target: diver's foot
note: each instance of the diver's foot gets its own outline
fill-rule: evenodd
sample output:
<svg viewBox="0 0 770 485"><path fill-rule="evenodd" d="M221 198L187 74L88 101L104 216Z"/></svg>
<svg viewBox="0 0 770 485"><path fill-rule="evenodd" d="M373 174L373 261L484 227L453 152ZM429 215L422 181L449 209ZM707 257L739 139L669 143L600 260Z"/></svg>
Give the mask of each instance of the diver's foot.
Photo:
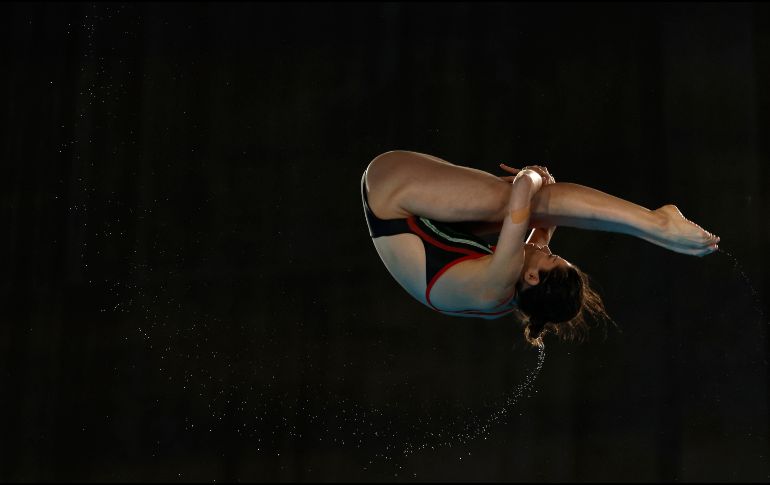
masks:
<svg viewBox="0 0 770 485"><path fill-rule="evenodd" d="M675 205L668 204L653 211L661 217L662 225L661 239L657 244L679 253L698 256L704 256L717 250L720 238L706 231L702 227L687 219L683 215Z"/></svg>

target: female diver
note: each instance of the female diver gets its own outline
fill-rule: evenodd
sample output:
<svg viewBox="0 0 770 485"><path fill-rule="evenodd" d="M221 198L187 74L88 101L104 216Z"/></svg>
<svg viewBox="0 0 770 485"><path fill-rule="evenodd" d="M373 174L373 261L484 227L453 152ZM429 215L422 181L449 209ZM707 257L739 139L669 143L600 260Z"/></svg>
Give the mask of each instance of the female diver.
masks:
<svg viewBox="0 0 770 485"><path fill-rule="evenodd" d="M564 339L582 338L587 330L585 315L608 318L600 297L589 285L588 277L577 266L550 252L548 245L557 225L632 235L675 252L702 257L717 250L719 239L684 217L674 204L652 210L582 185L556 182L545 167L533 166L517 169L501 164L502 168L515 176L497 177L484 171L452 164L436 157L409 151L391 151L375 157L365 169L361 182L362 198L369 232L379 256L396 281L413 297L430 308L447 315L495 319L513 313L522 321L526 340L539 346L549 331ZM490 244L482 237L498 233L496 246Z"/></svg>

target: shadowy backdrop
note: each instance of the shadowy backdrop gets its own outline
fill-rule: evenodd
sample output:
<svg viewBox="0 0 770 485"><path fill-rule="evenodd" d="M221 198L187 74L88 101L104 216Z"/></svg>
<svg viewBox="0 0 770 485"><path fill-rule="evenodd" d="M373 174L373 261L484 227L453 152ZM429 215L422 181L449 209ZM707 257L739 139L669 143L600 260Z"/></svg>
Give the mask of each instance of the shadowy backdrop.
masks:
<svg viewBox="0 0 770 485"><path fill-rule="evenodd" d="M0 479L4 481L612 481L767 481L770 477L768 402L768 210L770 206L770 10L766 4L728 3L113 3L4 3L0 9L0 104L2 111L0 194L3 236L0 240ZM624 235L558 229L550 247L591 274L618 326L582 345L547 341L542 369L515 322L442 317L410 298L385 270L367 234L359 192L360 176L371 158L390 149L414 150L501 175L496 164L546 164L558 180L585 184L651 208L675 202L686 216L722 237L721 252L701 259L680 255Z"/></svg>

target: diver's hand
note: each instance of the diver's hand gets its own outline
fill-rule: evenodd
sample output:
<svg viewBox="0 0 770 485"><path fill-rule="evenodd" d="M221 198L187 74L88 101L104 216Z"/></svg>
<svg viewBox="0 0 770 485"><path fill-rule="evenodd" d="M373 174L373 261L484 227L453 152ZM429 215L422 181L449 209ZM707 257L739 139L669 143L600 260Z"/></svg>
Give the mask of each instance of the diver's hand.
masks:
<svg viewBox="0 0 770 485"><path fill-rule="evenodd" d="M525 166L524 168L520 169L515 168L508 166L504 163L500 163L500 167L505 171L516 175L521 172L525 170L531 170L536 172L542 177L543 181L543 186L552 184L556 182L554 177L551 175L546 167L534 165L532 166ZM506 176L500 178L506 181L512 182L515 176Z"/></svg>

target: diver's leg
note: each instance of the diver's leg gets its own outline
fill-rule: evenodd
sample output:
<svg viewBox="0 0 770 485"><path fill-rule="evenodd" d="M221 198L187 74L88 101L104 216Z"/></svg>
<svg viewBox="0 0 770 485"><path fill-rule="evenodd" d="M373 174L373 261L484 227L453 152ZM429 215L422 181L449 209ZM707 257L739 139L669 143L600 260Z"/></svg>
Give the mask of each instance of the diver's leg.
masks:
<svg viewBox="0 0 770 485"><path fill-rule="evenodd" d="M667 205L653 210L589 187L571 183L555 183L542 188L532 197L530 223L531 227L547 227L560 226L627 234L680 253L695 255L704 255L714 251L718 239L684 217L674 205ZM481 223L474 227L478 232L491 233L498 232L502 224L502 219L496 222Z"/></svg>
<svg viewBox="0 0 770 485"><path fill-rule="evenodd" d="M556 183L542 188L532 199L531 224L535 227L563 226L627 234L677 252L696 255L712 253L719 239L685 218L674 205L665 205L652 211L639 205L586 186L569 183Z"/></svg>
<svg viewBox="0 0 770 485"><path fill-rule="evenodd" d="M651 210L636 204L589 187L570 183L556 183L544 187L534 195L531 204L530 226L546 228L560 226L627 234L680 253L701 256L715 251L718 239L684 217L674 205L665 205L655 210ZM496 222L484 222L472 224L471 229L476 234L490 234L499 233L502 223L502 219Z"/></svg>
<svg viewBox="0 0 770 485"><path fill-rule="evenodd" d="M532 199L530 222L531 227L542 227L563 226L602 231L624 233L635 236L641 236L660 232L664 221L657 212L588 187L570 183L556 183L542 188ZM478 222L469 222L467 227L472 227L474 232L488 234L498 233L501 228L506 212L493 216L494 221Z"/></svg>
<svg viewBox="0 0 770 485"><path fill-rule="evenodd" d="M511 184L487 172L453 164L432 156L406 151L393 151L378 156L368 165L366 181L369 190L368 195L370 208L379 218L392 219L417 215L445 222L477 221L494 222L501 220L504 216L510 196Z"/></svg>
<svg viewBox="0 0 770 485"><path fill-rule="evenodd" d="M390 219L417 215L445 222L483 222L478 226L490 231L502 223L506 215L512 184L487 172L453 164L432 156L408 151L391 151L377 157L367 167L368 198L371 209L381 218ZM624 200L585 186L567 183L556 183L544 187L533 197L531 215L533 228L559 225L636 234L653 231L661 220L655 212Z"/></svg>
<svg viewBox="0 0 770 485"><path fill-rule="evenodd" d="M623 233L635 236L657 233L662 229L663 219L657 212L589 187L577 184L560 182L543 187L532 199L530 224L534 227L566 226L584 229Z"/></svg>
<svg viewBox="0 0 770 485"><path fill-rule="evenodd" d="M386 219L418 215L446 222L476 221L486 223L480 226L488 233L507 216L507 205L510 198L511 184L489 173L471 168L454 165L438 158L412 152L395 151L381 155L369 164L367 176L370 206L378 216ZM718 239L683 217L674 206L668 205L652 210L586 186L569 183L556 183L544 187L533 196L531 210L531 226L536 227L563 226L628 234L674 251L697 255L708 254Z"/></svg>

